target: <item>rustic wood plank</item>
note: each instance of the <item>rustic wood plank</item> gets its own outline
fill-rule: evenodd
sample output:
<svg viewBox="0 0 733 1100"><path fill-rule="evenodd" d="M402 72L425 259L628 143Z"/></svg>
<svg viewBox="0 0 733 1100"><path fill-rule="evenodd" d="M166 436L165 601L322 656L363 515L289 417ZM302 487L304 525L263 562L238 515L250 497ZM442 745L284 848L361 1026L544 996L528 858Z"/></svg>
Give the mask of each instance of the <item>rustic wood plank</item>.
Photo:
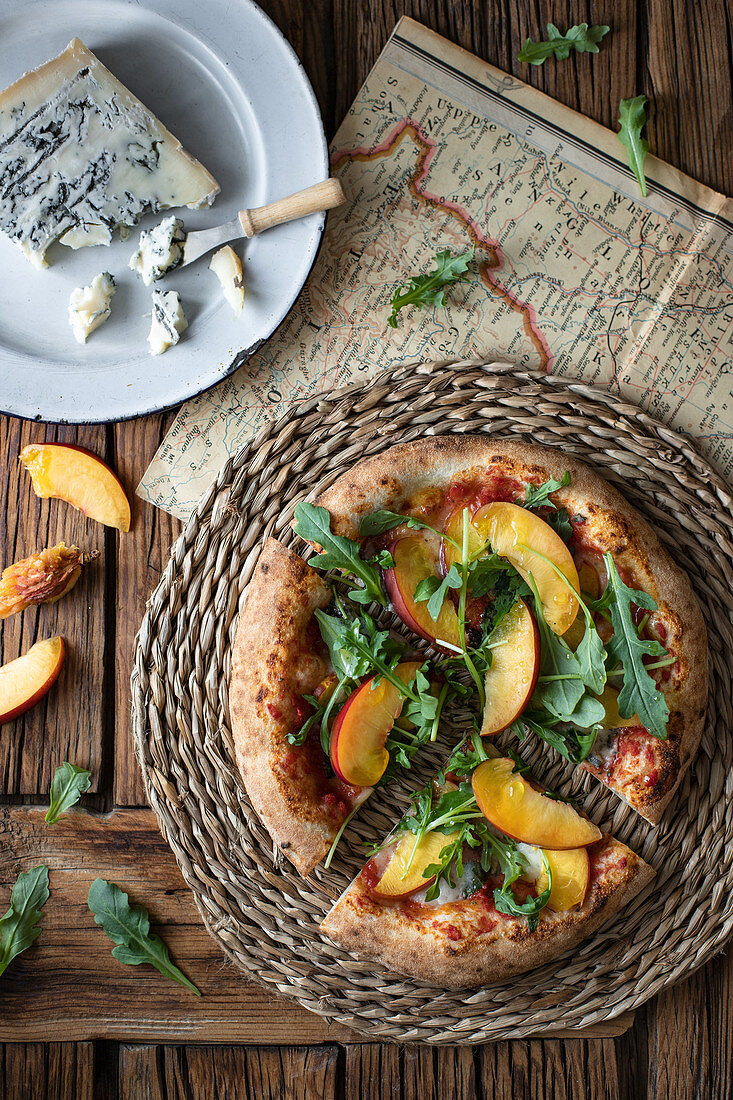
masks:
<svg viewBox="0 0 733 1100"><path fill-rule="evenodd" d="M95 1055L94 1044L90 1042L74 1043L10 1043L0 1046L0 1096L5 1100L28 1100L32 1097L47 1100L93 1100L95 1079Z"/></svg>
<svg viewBox="0 0 733 1100"><path fill-rule="evenodd" d="M437 1048L412 1046L404 1049L402 1066L403 1096L412 1100L465 1100L476 1096L476 1075L472 1049L468 1047L441 1047Z"/></svg>
<svg viewBox="0 0 733 1100"><path fill-rule="evenodd" d="M134 496L134 490L171 423L172 415L166 413L115 425L114 432L117 470L133 501L133 521L131 531L117 541L116 558L114 701L115 712L114 803L121 806L140 806L146 804L143 781L133 748L130 721L130 675L133 658L134 640L144 614L146 602L159 580L168 560L170 548L181 530L180 521Z"/></svg>
<svg viewBox="0 0 733 1100"><path fill-rule="evenodd" d="M105 579L104 560L105 539L115 539L115 533L86 518L81 512L60 500L40 500L32 491L30 478L17 460L20 451L27 443L41 440L78 443L105 458L105 430L101 428L75 428L36 424L3 417L0 421L0 465L5 474L0 481L0 546L3 567L59 540L102 551L102 557L89 567L69 596L52 605L30 609L0 622L0 664L15 659L36 641L60 633L67 640L68 654L59 679L49 694L23 716L2 726L0 741L0 791L6 794L46 794L55 767L65 759L92 770L92 792L100 789L104 751L103 690L105 638Z"/></svg>
<svg viewBox="0 0 733 1100"><path fill-rule="evenodd" d="M635 95L638 48L639 3L635 0L616 0L611 10L607 3L595 0L583 5L581 10L571 7L563 0L529 4L519 0L510 0L511 64L503 66L524 82L532 85L575 110L614 130L618 129L618 106L620 99ZM537 41L547 39L547 22L553 22L563 33L572 23L583 22L608 25L612 28L604 38L597 54L573 52L566 61L551 60L540 66L518 62L517 54L527 38Z"/></svg>
<svg viewBox="0 0 733 1100"><path fill-rule="evenodd" d="M156 1047L123 1045L120 1050L119 1069L119 1096L145 1100L273 1100L325 1100L337 1096L338 1048L332 1045L303 1048L180 1046Z"/></svg>
<svg viewBox="0 0 733 1100"><path fill-rule="evenodd" d="M731 64L731 39L733 35L733 10L727 0L707 0L702 6L693 6L682 0L646 0L645 26L648 37L647 74L645 86L637 89L650 97L648 133L651 150L697 179L726 194L733 192L733 68Z"/></svg>
<svg viewBox="0 0 733 1100"><path fill-rule="evenodd" d="M394 1044L348 1045L344 1048L344 1083L343 1090L344 1100L359 1100L363 1097L369 1097L373 1100L402 1100L402 1078L400 1062L400 1049Z"/></svg>
<svg viewBox="0 0 733 1100"><path fill-rule="evenodd" d="M277 1049L262 1047L246 1049L246 1078L249 1091L248 1096L255 1100L318 1100L337 1096L338 1059L338 1048L334 1046L319 1046L304 1050L290 1047Z"/></svg>
<svg viewBox="0 0 733 1100"><path fill-rule="evenodd" d="M225 1042L313 1043L359 1039L349 1029L334 1025L250 982L228 961L205 930L190 893L150 811L130 809L101 815L72 810L51 829L43 824L43 811L32 807L0 807L0 911L4 911L10 887L18 872L42 861L50 867L51 897L45 908L41 937L3 974L0 1040L101 1038ZM96 924L86 902L89 885L97 875L112 880L148 909L156 931L165 939L174 960L203 992L200 999L160 976L153 968L124 966L111 956L112 944Z"/></svg>
<svg viewBox="0 0 733 1100"><path fill-rule="evenodd" d="M724 955L714 960L687 980L664 992L647 1009L649 1038L648 1095L655 1100L682 1100L693 1096L721 1100L733 1096L733 1055L731 1051L731 1039L733 1007L733 952L729 946Z"/></svg>

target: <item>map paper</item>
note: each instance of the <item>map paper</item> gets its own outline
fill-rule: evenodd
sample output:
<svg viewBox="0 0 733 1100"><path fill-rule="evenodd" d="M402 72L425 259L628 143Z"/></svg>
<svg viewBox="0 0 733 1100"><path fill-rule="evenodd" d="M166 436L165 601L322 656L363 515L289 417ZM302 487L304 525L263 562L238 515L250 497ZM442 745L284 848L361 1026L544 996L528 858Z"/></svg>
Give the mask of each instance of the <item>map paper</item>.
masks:
<svg viewBox="0 0 733 1100"><path fill-rule="evenodd" d="M185 520L226 461L267 421L285 414L293 401L371 377L396 361L495 358L604 386L697 440L700 450L724 476L733 481L733 203L651 156L645 161L649 195L644 200L615 134L453 45L412 20L402 18L331 144L331 164L349 199L329 215L323 245L309 279L289 317L267 344L218 386L185 404L137 488L140 496ZM396 330L386 325L395 288L431 268L436 251L464 252L476 247L470 280L448 288L446 309L403 309Z"/></svg>

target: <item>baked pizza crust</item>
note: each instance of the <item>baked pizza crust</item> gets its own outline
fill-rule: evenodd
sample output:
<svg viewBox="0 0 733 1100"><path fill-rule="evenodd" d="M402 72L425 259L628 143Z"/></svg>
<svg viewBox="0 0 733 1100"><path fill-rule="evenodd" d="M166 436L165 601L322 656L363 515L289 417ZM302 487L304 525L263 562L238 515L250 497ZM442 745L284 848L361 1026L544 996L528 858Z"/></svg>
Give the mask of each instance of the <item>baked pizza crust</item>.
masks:
<svg viewBox="0 0 733 1100"><path fill-rule="evenodd" d="M237 764L252 805L274 841L303 876L327 853L353 803L353 790L324 774L320 747L290 745L286 737L303 723L295 705L303 694L311 694L329 669L325 659L317 652L308 633L315 609L327 606L332 594L320 576L299 557L270 537L266 543L250 583L234 643L229 692L229 710Z"/></svg>
<svg viewBox="0 0 733 1100"><path fill-rule="evenodd" d="M648 785L640 775L613 789L651 823L658 823L698 748L704 725L708 678L707 636L700 610L686 575L675 565L652 528L627 501L592 468L558 449L546 448L521 441L475 436L427 437L393 447L354 466L315 501L331 513L333 532L358 540L360 519L377 509L386 509L427 519L439 510L444 490L459 483L481 482L493 476L538 485L552 477L559 480L567 469L571 474L571 485L552 494L557 504L567 508L570 516L584 516L583 535L601 551L611 551L617 565L631 577L634 586L652 595L660 607L654 618L664 624L668 635L665 643L678 658L672 678L663 688L670 710L667 741L652 738L657 780ZM588 763L585 769L605 781L600 771Z"/></svg>
<svg viewBox="0 0 733 1100"><path fill-rule="evenodd" d="M570 951L616 914L654 878L655 871L622 843L608 836L597 844L593 860L597 872L582 908L564 913L542 912L536 932L529 932L525 917L517 919L491 911L495 926L481 929L485 911L472 899L440 906L407 907L398 903L382 903L371 895L362 875L358 876L328 913L320 928L333 942L361 958L375 961L398 973L443 988L459 989L489 984L541 966Z"/></svg>

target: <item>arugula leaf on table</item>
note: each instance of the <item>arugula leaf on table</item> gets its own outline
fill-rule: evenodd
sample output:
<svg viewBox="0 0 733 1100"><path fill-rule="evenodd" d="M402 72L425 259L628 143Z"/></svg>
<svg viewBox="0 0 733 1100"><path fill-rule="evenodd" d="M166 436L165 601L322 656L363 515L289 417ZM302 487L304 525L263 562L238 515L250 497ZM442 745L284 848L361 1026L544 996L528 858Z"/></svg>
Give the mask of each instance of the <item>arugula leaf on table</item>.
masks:
<svg viewBox="0 0 733 1100"><path fill-rule="evenodd" d="M55 824L63 813L78 802L82 794L88 790L91 784L91 772L83 768L64 761L55 771L50 790L50 804L44 820L48 824Z"/></svg>
<svg viewBox="0 0 733 1100"><path fill-rule="evenodd" d="M445 577L429 576L420 581L415 590L414 597L415 602L422 602L427 600L427 610L432 620L436 623L449 589L457 590L461 588L462 580L461 575L456 566L452 565Z"/></svg>
<svg viewBox="0 0 733 1100"><path fill-rule="evenodd" d="M12 888L10 907L0 919L0 975L2 975L12 960L32 945L40 933L39 922L42 916L42 908L49 896L48 879L48 868L44 865L38 865L30 870L19 874Z"/></svg>
<svg viewBox="0 0 733 1100"><path fill-rule="evenodd" d="M139 905L130 905L128 895L113 883L98 878L91 884L88 895L88 905L97 923L117 946L111 951L114 957L125 964L134 965L145 963L152 965L164 976L177 982L197 995L202 996L198 989L170 959L167 947L157 935L151 933L148 911Z"/></svg>
<svg viewBox="0 0 733 1100"><path fill-rule="evenodd" d="M644 664L644 656L665 657L669 654L658 640L641 638L633 620L631 607L632 603L646 610L657 610L656 601L646 592L632 589L623 582L611 554L604 555L608 579L607 587L601 597L591 605L594 610L608 610L613 628L613 633L606 647L610 660L620 662L623 672L623 680L618 699L619 712L622 718L629 718L636 714L650 734L666 740L669 709L664 696Z"/></svg>
<svg viewBox="0 0 733 1100"><path fill-rule="evenodd" d="M548 41L534 42L530 39L526 40L518 55L519 62L540 65L551 56L561 60L567 59L572 51L598 53L598 44L611 29L605 25L588 26L587 23L571 26L564 36L553 23L547 23Z"/></svg>
<svg viewBox="0 0 733 1100"><path fill-rule="evenodd" d="M529 509L546 507L557 510L557 506L550 498L550 494L570 485L571 481L570 471L565 471L561 480L551 478L539 486L527 485L525 492L525 500L516 502Z"/></svg>
<svg viewBox="0 0 733 1100"><path fill-rule="evenodd" d="M427 274L412 277L406 289L401 286L397 288L391 300L392 310L387 323L393 328L397 328L397 316L400 310L409 305L415 305L421 308L446 306L444 288L452 283L468 281L463 276L475 255L475 245L468 252L455 256L448 250L437 253L435 257L435 269Z"/></svg>
<svg viewBox="0 0 733 1100"><path fill-rule="evenodd" d="M364 587L349 591L349 597L360 604L367 604L373 601L386 608L388 601L382 586L378 562L368 562L360 556L360 543L342 536L334 535L330 528L331 518L327 509L308 503L301 502L296 506L294 531L304 540L319 545L323 550L310 558L308 564L320 570L338 569L361 581Z"/></svg>
<svg viewBox="0 0 733 1100"><path fill-rule="evenodd" d="M636 97L621 100L619 108L619 121L621 128L617 136L619 141L626 147L627 151L629 164L638 181L642 196L647 197L647 186L644 171L644 162L649 150L649 142L641 136L641 132L647 120L645 106L648 100L644 94Z"/></svg>

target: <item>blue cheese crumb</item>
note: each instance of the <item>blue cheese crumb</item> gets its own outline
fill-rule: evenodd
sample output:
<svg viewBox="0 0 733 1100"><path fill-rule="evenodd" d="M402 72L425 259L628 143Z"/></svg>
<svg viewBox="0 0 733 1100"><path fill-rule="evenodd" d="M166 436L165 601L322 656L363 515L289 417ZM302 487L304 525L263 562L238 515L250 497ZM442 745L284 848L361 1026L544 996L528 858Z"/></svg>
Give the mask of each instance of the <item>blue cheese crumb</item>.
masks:
<svg viewBox="0 0 733 1100"><path fill-rule="evenodd" d="M178 343L182 332L188 327L188 323L183 313L179 294L174 291L153 290L152 294L153 300L153 306L151 328L147 339L150 346L150 353L154 355L162 354L171 346Z"/></svg>
<svg viewBox="0 0 733 1100"><path fill-rule="evenodd" d="M164 219L161 223L150 230L141 231L138 250L129 260L129 267L139 273L146 285L150 285L183 261L183 245L186 237L181 220L172 216Z"/></svg>
<svg viewBox="0 0 733 1100"><path fill-rule="evenodd" d="M68 309L69 321L76 339L80 343L85 343L89 335L104 323L111 314L111 299L116 289L115 280L109 272L103 272L95 277L89 286L73 290L70 297Z"/></svg>

